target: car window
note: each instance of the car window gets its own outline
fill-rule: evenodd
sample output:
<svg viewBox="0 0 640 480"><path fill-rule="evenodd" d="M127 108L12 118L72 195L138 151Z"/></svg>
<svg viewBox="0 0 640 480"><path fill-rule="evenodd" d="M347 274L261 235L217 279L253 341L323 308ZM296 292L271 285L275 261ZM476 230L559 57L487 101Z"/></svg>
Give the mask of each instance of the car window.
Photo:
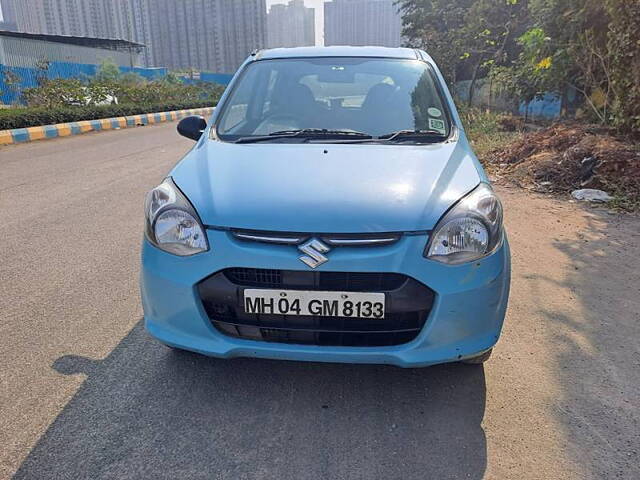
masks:
<svg viewBox="0 0 640 480"><path fill-rule="evenodd" d="M340 101L342 106L347 107L357 108L361 107L368 93L375 84L385 84L394 85L393 79L387 75L383 75L360 73L355 73L353 82L344 82L340 83L324 82L320 79L318 74L303 76L298 82L309 87L316 100L324 103L329 106L336 101Z"/></svg>
<svg viewBox="0 0 640 480"><path fill-rule="evenodd" d="M217 126L217 133L224 140L265 135L278 131L311 128L360 131L375 136L385 135L399 130L434 130L446 136L450 127L446 108L441 99L433 71L429 65L421 61L371 58L315 58L311 59L291 59L261 60L248 65L223 107Z"/></svg>
<svg viewBox="0 0 640 480"><path fill-rule="evenodd" d="M258 70L247 71L247 80L243 82L234 90L233 101L229 104L221 121L219 129L222 131L229 131L239 127L247 121L248 106L252 96L252 85L255 84Z"/></svg>

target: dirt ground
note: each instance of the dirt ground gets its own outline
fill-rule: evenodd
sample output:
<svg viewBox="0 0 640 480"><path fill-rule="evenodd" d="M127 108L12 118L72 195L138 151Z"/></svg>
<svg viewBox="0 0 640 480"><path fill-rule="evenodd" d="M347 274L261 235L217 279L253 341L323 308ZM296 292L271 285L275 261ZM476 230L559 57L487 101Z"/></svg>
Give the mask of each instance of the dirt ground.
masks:
<svg viewBox="0 0 640 480"><path fill-rule="evenodd" d="M487 379L487 407L483 423L487 432L490 459L487 478L614 478L639 479L640 473L640 220L637 216L612 214L603 209L595 209L511 187L497 186L505 205L506 223L512 250L513 269L512 292L505 330L494 359L484 368Z"/></svg>

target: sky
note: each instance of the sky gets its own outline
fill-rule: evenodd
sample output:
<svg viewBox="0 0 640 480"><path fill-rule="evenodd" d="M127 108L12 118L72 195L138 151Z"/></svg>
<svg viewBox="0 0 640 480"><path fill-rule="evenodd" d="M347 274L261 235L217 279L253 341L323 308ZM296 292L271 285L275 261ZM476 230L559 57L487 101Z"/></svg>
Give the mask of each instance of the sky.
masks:
<svg viewBox="0 0 640 480"><path fill-rule="evenodd" d="M325 0L304 0L305 6L312 8L315 8L315 23L316 45L323 45L324 23L324 12L323 5ZM272 4L287 4L289 0L266 0L267 6L268 10Z"/></svg>

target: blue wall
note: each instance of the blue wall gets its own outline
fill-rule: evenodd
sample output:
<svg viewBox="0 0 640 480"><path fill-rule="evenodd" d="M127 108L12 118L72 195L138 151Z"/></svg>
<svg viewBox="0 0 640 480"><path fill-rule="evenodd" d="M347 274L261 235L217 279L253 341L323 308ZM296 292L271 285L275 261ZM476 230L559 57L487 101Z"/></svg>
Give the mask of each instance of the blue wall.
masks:
<svg viewBox="0 0 640 480"><path fill-rule="evenodd" d="M561 99L557 94L547 93L541 97L533 100L527 104L526 102L521 102L519 106L519 114L530 118L541 118L554 119L560 117L561 111Z"/></svg>
<svg viewBox="0 0 640 480"><path fill-rule="evenodd" d="M37 86L37 78L44 73L36 68L22 67L10 67L0 64L0 103L9 104L15 103L18 98L19 100L21 89ZM51 62L46 73L47 78L88 78L95 75L99 67L98 65L60 62ZM165 76L168 72L168 68L119 67L122 73L134 72L149 80L157 79ZM227 85L231 79L232 75L209 73L203 71L200 75L200 81L216 83ZM5 73L8 69L20 77L20 84L11 88L5 84Z"/></svg>
<svg viewBox="0 0 640 480"><path fill-rule="evenodd" d="M205 72L201 72L201 80L207 82L213 83L217 83L223 85L228 85L233 77L233 74L220 74Z"/></svg>
<svg viewBox="0 0 640 480"><path fill-rule="evenodd" d="M219 74L207 72L199 72L199 78L192 79L187 76L180 76L182 81L187 84L193 84L197 83L201 81L205 82L221 84L222 85L228 85L233 77L233 74Z"/></svg>
<svg viewBox="0 0 640 480"><path fill-rule="evenodd" d="M562 104L559 96L552 93L546 93L540 97L535 99L528 103L524 102L520 102L506 94L502 94L496 89L491 93L491 83L486 79L478 79L474 90L473 105L483 107L488 105L493 109L500 111L511 111L532 118L541 118L554 119L560 116ZM470 80L457 82L453 89L457 99L464 103L468 102L469 92Z"/></svg>

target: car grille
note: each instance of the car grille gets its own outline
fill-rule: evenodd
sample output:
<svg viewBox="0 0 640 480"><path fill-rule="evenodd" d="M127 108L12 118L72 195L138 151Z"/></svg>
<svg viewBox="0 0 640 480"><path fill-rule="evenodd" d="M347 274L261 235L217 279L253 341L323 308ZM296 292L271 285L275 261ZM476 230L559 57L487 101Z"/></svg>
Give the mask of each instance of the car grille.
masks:
<svg viewBox="0 0 640 480"><path fill-rule="evenodd" d="M409 342L417 336L424 326L435 296L433 291L416 280L401 274L385 273L321 272L242 268L230 268L210 276L197 286L205 310L214 327L220 332L231 337L262 341L298 344L332 346L391 346ZM385 319L260 314L248 314L244 312L243 299L243 289L256 288L265 288L301 290L381 292L386 294Z"/></svg>
<svg viewBox="0 0 640 480"><path fill-rule="evenodd" d="M399 274L387 273L366 273L287 271L267 269L237 268L232 268L224 271L225 276L232 282L238 285L246 287L296 289L308 289L313 290L336 291L354 291L373 292L395 290L407 281L408 277Z"/></svg>
<svg viewBox="0 0 640 480"><path fill-rule="evenodd" d="M233 230L231 234L241 241L291 245L298 245L309 238L316 237L328 244L334 246L366 247L379 246L383 246L393 244L401 238L401 234L397 233L384 233L350 234L346 233L336 234L320 233L316 234L304 233L276 232L245 230Z"/></svg>

